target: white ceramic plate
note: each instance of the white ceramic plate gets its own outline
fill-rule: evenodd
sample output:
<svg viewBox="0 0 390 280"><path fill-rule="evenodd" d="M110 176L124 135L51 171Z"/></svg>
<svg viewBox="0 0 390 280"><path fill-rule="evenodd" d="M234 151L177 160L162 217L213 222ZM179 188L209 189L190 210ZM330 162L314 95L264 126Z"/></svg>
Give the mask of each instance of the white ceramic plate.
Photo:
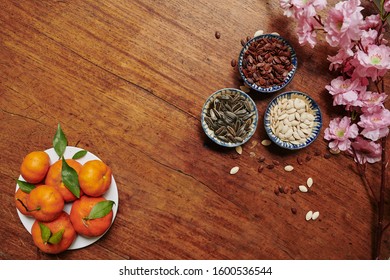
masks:
<svg viewBox="0 0 390 280"><path fill-rule="evenodd" d="M114 178L112 175L111 185L107 192L103 195L107 200L111 200L115 202L112 209L113 213L112 224L114 221L117 213L119 200L118 199L118 191L116 183ZM97 237L89 238L78 235L68 250L79 249L88 246L92 244L101 238L104 234ZM23 215L18 209L17 212L22 223L28 232L31 234L31 229L35 219L31 217ZM64 155L65 159L69 159L73 157L74 154L84 149L70 146L67 146ZM83 164L90 160L101 160L96 156L88 151L85 156L76 160L82 164ZM52 148L44 151L49 155L51 165L59 159L59 158L54 149ZM64 211L69 214L71 209L72 203L65 203ZM19 179L25 181L20 174ZM16 191L19 187L16 184Z"/></svg>

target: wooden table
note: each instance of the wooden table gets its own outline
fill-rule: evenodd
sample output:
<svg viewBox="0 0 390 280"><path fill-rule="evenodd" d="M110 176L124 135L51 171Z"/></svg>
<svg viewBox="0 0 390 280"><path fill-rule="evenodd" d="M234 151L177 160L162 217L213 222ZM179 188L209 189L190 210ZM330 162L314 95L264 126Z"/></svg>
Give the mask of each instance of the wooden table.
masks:
<svg viewBox="0 0 390 280"><path fill-rule="evenodd" d="M285 17L277 1L191 0L150 1L96 0L53 1L1 0L0 5L0 117L1 121L0 210L0 259L371 259L375 216L374 207L351 158L343 153L326 158L327 142L322 138L329 119L341 112L335 110L330 96L324 88L334 76L328 69L327 55L335 53L320 36L318 45L313 49L308 46L299 46L293 20ZM91 246L53 256L39 252L21 223L14 206L14 192L22 159L29 151L50 149L58 122L62 126L70 146L77 146L95 154L112 168L119 192L119 209L115 221L107 234ZM260 124L254 136L243 147L242 156L233 149L218 148L206 137L200 124L200 111L207 97L220 88L241 86L237 71L230 65L232 58L237 58L241 48L240 40L259 30L279 33L292 43L296 50L299 62L298 70L293 80L285 89L306 92L316 100L322 110L324 126L318 139L308 148L294 152L279 149L273 145L266 147L259 143L267 137L262 123L264 111L268 103L276 94L251 94L259 110ZM309 176L315 180L309 193L275 194L273 190L279 186L292 187L304 183ZM380 164L374 164L368 168L368 179L379 187ZM383 243L383 259L390 256L390 234L388 230ZM307 222L304 215L310 210L320 210L319 220ZM285 164L291 164L296 168L289 173L282 170ZM228 173L233 166L240 166L240 171L233 176ZM274 169L268 169L266 165L274 163ZM215 31L220 32L220 39L215 38ZM257 171L261 165L266 166L262 172ZM257 160L261 157L266 158L262 164ZM290 208L297 208L294 215Z"/></svg>

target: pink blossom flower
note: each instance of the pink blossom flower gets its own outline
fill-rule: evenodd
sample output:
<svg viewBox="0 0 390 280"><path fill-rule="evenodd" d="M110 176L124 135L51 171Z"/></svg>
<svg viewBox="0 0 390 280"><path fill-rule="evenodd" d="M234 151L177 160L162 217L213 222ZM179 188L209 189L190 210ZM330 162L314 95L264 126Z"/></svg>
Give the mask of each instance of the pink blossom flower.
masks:
<svg viewBox="0 0 390 280"><path fill-rule="evenodd" d="M367 140L360 136L358 136L351 145L350 153L354 155L355 159L359 164L363 164L367 162L372 163L379 162L381 159L381 145L372 141Z"/></svg>
<svg viewBox="0 0 390 280"><path fill-rule="evenodd" d="M327 33L326 37L326 41L333 47L340 46L343 48L350 48L353 43L352 41L357 41L360 39L362 31L360 28L364 23L363 16L360 11L364 9L360 5L360 0L350 0L348 1L341 1L335 5L335 7L330 10L326 19L324 28Z"/></svg>
<svg viewBox="0 0 390 280"><path fill-rule="evenodd" d="M349 49L339 49L337 54L334 56L328 56L327 59L331 62L329 68L330 71L339 69L343 72L348 74L348 72L353 72L354 68L350 63L350 61L353 55L353 52Z"/></svg>
<svg viewBox="0 0 390 280"><path fill-rule="evenodd" d="M329 148L335 150L340 149L338 150L344 151L349 150L351 143L350 139L356 138L358 134L358 128L356 124L351 124L351 119L345 116L342 119L338 118L331 120L328 128L325 129L325 139L331 141L329 144Z"/></svg>
<svg viewBox="0 0 390 280"><path fill-rule="evenodd" d="M387 97L388 96L384 93L380 93L376 92L367 91L359 94L359 99L361 104L362 110L363 113L367 113L372 114L384 108L383 104Z"/></svg>
<svg viewBox="0 0 390 280"><path fill-rule="evenodd" d="M376 40L378 36L378 31L377 31L373 29L368 29L370 30L365 30L362 32L361 39L361 43L363 47L367 47L368 46L376 43Z"/></svg>
<svg viewBox="0 0 390 280"><path fill-rule="evenodd" d="M363 23L361 27L362 30L368 30L373 29L378 31L381 25L381 19L379 14L374 14L365 17Z"/></svg>
<svg viewBox="0 0 390 280"><path fill-rule="evenodd" d="M361 50L357 51L356 55L356 59L354 63L356 75L360 77L366 77L371 78L374 82L380 77L384 76L387 70L390 69L390 47L383 45L373 45L368 46L366 52Z"/></svg>
<svg viewBox="0 0 390 280"><path fill-rule="evenodd" d="M306 17L312 17L316 15L317 14L317 10L321 10L326 7L328 1L324 0L291 0L292 5L294 6L297 12L304 13Z"/></svg>
<svg viewBox="0 0 390 280"><path fill-rule="evenodd" d="M297 17L298 21L297 32L299 40L300 45L305 45L307 42L312 48L316 45L317 41L316 38L315 25L318 23L311 17L307 18L309 17L301 16L300 15Z"/></svg>
<svg viewBox="0 0 390 280"><path fill-rule="evenodd" d="M292 3L291 4L292 0L280 0L280 6L284 11L284 15L288 17L290 17L294 15L295 11L293 4Z"/></svg>
<svg viewBox="0 0 390 280"><path fill-rule="evenodd" d="M346 105L347 111L352 106L361 106L361 103L359 99L359 93L364 92L367 88L361 85L360 80L356 79L355 80L349 79L344 79L341 75L337 78L332 80L330 85L325 86L325 87L333 97L333 106L342 105Z"/></svg>
<svg viewBox="0 0 390 280"><path fill-rule="evenodd" d="M362 135L371 140L376 141L381 138L387 136L389 132L390 120L390 111L384 108L382 108L372 113L365 113L360 116L360 120L357 124L364 129L361 132Z"/></svg>
<svg viewBox="0 0 390 280"><path fill-rule="evenodd" d="M384 9L386 12L390 12L390 0L385 0L384 3Z"/></svg>

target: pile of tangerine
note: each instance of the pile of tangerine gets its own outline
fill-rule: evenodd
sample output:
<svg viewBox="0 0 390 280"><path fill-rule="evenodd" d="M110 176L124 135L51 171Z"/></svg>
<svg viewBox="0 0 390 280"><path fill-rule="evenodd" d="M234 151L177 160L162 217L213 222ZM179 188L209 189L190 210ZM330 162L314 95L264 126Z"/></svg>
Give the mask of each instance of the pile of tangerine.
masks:
<svg viewBox="0 0 390 280"><path fill-rule="evenodd" d="M35 220L32 226L31 231L34 244L45 253L58 254L68 249L76 238L78 234L85 237L96 237L101 235L110 227L113 215L112 207L113 201L106 200L103 196L111 186L112 169L100 160L90 160L82 164L73 159L65 159L66 163L77 173L80 195L77 197L67 188L62 179L62 158L51 165L49 155L43 151L33 151L26 155L23 160L20 169L23 179L31 186L29 190L18 188L15 194L15 201L17 209L24 215L33 217ZM64 204L72 203L70 213L64 212Z"/></svg>

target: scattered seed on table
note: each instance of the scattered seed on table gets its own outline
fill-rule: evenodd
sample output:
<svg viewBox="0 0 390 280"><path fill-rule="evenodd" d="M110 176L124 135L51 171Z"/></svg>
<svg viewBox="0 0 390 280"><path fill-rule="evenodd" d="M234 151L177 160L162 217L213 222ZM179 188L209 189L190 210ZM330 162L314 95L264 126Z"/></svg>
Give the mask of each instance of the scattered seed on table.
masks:
<svg viewBox="0 0 390 280"><path fill-rule="evenodd" d="M279 190L280 189L276 188L274 190L275 195L279 195Z"/></svg>
<svg viewBox="0 0 390 280"><path fill-rule="evenodd" d="M285 188L284 186L283 192L286 194L290 193L289 192L289 190L290 188L286 186Z"/></svg>
<svg viewBox="0 0 390 280"><path fill-rule="evenodd" d="M222 34L218 31L215 32L215 37L216 39L220 39L221 35Z"/></svg>
<svg viewBox="0 0 390 280"><path fill-rule="evenodd" d="M305 193L308 192L308 188L306 186L302 185L301 185L298 187L300 191Z"/></svg>
<svg viewBox="0 0 390 280"><path fill-rule="evenodd" d="M325 159L329 159L331 156L331 154L329 153L325 153L324 156Z"/></svg>
<svg viewBox="0 0 390 280"><path fill-rule="evenodd" d="M284 168L285 171L290 172L294 169L294 167L290 165L286 165Z"/></svg>
<svg viewBox="0 0 390 280"><path fill-rule="evenodd" d="M243 146L238 146L236 147L235 148L236 152L241 155L243 150L242 147Z"/></svg>
<svg viewBox="0 0 390 280"><path fill-rule="evenodd" d="M278 160L274 160L272 161L275 166L276 166L280 165L280 162Z"/></svg>
<svg viewBox="0 0 390 280"><path fill-rule="evenodd" d="M265 161L265 157L264 156L261 156L258 158L258 162L261 163Z"/></svg>
<svg viewBox="0 0 390 280"><path fill-rule="evenodd" d="M319 216L319 212L317 211L313 213L311 218L312 220L316 220Z"/></svg>
<svg viewBox="0 0 390 280"><path fill-rule="evenodd" d="M237 65L237 60L236 59L232 59L231 62L231 66L234 67Z"/></svg>
<svg viewBox="0 0 390 280"><path fill-rule="evenodd" d="M311 160L313 158L309 155L307 155L305 159L307 162Z"/></svg>
<svg viewBox="0 0 390 280"><path fill-rule="evenodd" d="M274 165L272 164L268 164L267 167L269 169L273 169L274 167Z"/></svg>
<svg viewBox="0 0 390 280"><path fill-rule="evenodd" d="M264 167L265 166L261 165L258 167L258 172L261 173L263 171Z"/></svg>
<svg viewBox="0 0 390 280"><path fill-rule="evenodd" d="M230 170L230 174L232 175L236 174L239 170L239 168L240 167L236 166L234 167Z"/></svg>
<svg viewBox="0 0 390 280"><path fill-rule="evenodd" d="M278 189L280 193L284 193L284 190L283 186L279 186Z"/></svg>
<svg viewBox="0 0 390 280"><path fill-rule="evenodd" d="M263 30L259 30L255 32L254 37L256 37L264 34L264 31Z"/></svg>
<svg viewBox="0 0 390 280"><path fill-rule="evenodd" d="M258 142L255 140L253 140L253 142L252 140L249 148L252 149L256 146Z"/></svg>
<svg viewBox="0 0 390 280"><path fill-rule="evenodd" d="M309 187L310 188L313 184L313 180L310 176L307 180L307 187Z"/></svg>
<svg viewBox="0 0 390 280"><path fill-rule="evenodd" d="M245 85L241 85L240 87L240 91L241 90L246 93L249 93L250 92L250 88L249 87Z"/></svg>
<svg viewBox="0 0 390 280"><path fill-rule="evenodd" d="M267 139L263 139L265 140L262 140L261 144L264 146L268 146L271 145L271 141Z"/></svg>
<svg viewBox="0 0 390 280"><path fill-rule="evenodd" d="M290 193L293 194L297 192L298 190L298 189L295 185L293 188L292 186Z"/></svg>
<svg viewBox="0 0 390 280"><path fill-rule="evenodd" d="M297 162L300 166L301 165L304 163L302 158L301 157L297 157Z"/></svg>
<svg viewBox="0 0 390 280"><path fill-rule="evenodd" d="M313 211L308 211L305 217L306 221L310 221L308 220L312 219L313 213Z"/></svg>
<svg viewBox="0 0 390 280"><path fill-rule="evenodd" d="M240 156L236 153L232 154L231 153L231 158L234 159L240 158L238 157Z"/></svg>
<svg viewBox="0 0 390 280"><path fill-rule="evenodd" d="M334 149L330 149L329 151L330 153L335 155L340 153L340 150L339 149L335 150Z"/></svg>
<svg viewBox="0 0 390 280"><path fill-rule="evenodd" d="M321 153L319 149L315 149L314 154L316 156L320 156L321 154Z"/></svg>
<svg viewBox="0 0 390 280"><path fill-rule="evenodd" d="M256 154L254 152L250 152L250 157L252 158L256 157Z"/></svg>
<svg viewBox="0 0 390 280"><path fill-rule="evenodd" d="M294 215L297 214L297 209L293 207L292 206L291 211Z"/></svg>

